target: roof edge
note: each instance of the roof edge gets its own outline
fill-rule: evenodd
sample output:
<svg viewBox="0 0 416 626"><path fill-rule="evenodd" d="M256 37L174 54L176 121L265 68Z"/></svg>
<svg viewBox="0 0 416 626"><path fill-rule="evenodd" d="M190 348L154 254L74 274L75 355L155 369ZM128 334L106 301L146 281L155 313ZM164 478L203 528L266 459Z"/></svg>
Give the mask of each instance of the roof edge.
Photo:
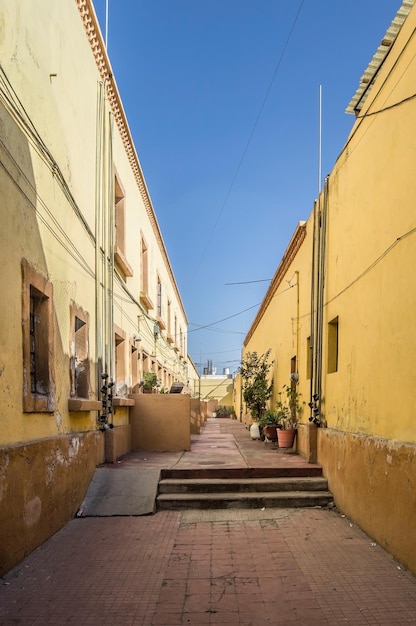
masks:
<svg viewBox="0 0 416 626"><path fill-rule="evenodd" d="M377 76L401 29L416 0L403 0L402 4L386 32L377 50L366 69L361 77L359 86L345 111L348 113L358 115L363 107Z"/></svg>

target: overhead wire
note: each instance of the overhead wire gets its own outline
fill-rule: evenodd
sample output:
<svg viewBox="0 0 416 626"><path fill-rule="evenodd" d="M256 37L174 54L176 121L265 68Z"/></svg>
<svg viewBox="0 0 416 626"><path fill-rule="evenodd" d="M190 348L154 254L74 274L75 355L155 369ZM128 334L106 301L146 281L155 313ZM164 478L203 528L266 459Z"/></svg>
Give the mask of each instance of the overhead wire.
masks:
<svg viewBox="0 0 416 626"><path fill-rule="evenodd" d="M189 282L190 287L197 274L204 258L210 246L211 241L224 211L243 163L264 109L269 96L277 74L279 70L299 17L305 0L301 0L300 4L285 42L270 82L262 102L258 113L240 158L238 164L227 191L211 232L206 241L206 245L203 251L199 261L196 265L193 273Z"/></svg>

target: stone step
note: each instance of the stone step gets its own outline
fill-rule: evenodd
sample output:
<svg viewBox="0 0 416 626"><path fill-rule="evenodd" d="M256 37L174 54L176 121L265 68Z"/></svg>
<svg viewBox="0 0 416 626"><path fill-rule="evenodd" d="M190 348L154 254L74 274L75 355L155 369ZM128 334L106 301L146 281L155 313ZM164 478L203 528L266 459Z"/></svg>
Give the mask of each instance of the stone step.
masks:
<svg viewBox="0 0 416 626"><path fill-rule="evenodd" d="M327 480L323 477L315 477L271 478L268 477L264 478L177 478L163 479L159 481L159 494L210 493L241 493L262 492L319 491L323 492L328 490L328 485Z"/></svg>
<svg viewBox="0 0 416 626"><path fill-rule="evenodd" d="M327 491L288 491L284 492L258 492L238 493L234 492L214 493L163 493L158 495L156 502L157 510L211 509L241 509L264 508L289 508L322 507L327 506L333 502L332 495Z"/></svg>
<svg viewBox="0 0 416 626"><path fill-rule="evenodd" d="M252 479L257 478L282 478L289 477L293 478L300 477L307 477L322 476L322 468L319 466L313 466L269 467L261 467L227 468L215 467L180 469L161 469L161 479L179 479L183 478L188 479L200 479L205 478L209 479L220 478L228 479L237 478L248 478Z"/></svg>

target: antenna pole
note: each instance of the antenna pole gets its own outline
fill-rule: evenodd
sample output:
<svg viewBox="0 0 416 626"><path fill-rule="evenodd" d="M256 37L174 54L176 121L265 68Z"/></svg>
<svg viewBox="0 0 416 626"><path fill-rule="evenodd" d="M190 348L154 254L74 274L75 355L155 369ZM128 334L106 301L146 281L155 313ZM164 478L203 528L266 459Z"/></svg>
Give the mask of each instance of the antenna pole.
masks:
<svg viewBox="0 0 416 626"><path fill-rule="evenodd" d="M106 0L105 11L105 47L107 51L108 43L108 0Z"/></svg>
<svg viewBox="0 0 416 626"><path fill-rule="evenodd" d="M321 190L322 172L321 173L322 167L322 84L319 87L319 137L318 160L318 196Z"/></svg>

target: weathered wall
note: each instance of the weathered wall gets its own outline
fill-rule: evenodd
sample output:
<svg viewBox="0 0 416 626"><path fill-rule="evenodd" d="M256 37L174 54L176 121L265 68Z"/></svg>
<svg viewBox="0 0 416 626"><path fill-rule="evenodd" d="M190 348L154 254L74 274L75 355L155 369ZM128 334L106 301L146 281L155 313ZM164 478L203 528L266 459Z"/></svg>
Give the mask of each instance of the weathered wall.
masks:
<svg viewBox="0 0 416 626"><path fill-rule="evenodd" d="M334 495L337 507L350 517L381 546L391 553L412 571L416 573L416 540L415 525L416 503L416 445L373 437L327 429L318 429L318 450L319 460L329 481L329 487Z"/></svg>
<svg viewBox="0 0 416 626"><path fill-rule="evenodd" d="M213 417L213 414L216 410L218 406L218 401L216 400L208 400L207 403L207 417Z"/></svg>
<svg viewBox="0 0 416 626"><path fill-rule="evenodd" d="M191 434L200 434L201 424L201 402L197 399L191 398L190 403L190 422Z"/></svg>
<svg viewBox="0 0 416 626"><path fill-rule="evenodd" d="M104 435L98 431L93 431L40 440L36 442L0 448L0 575L9 570L74 517L86 492L96 466L104 461Z"/></svg>
<svg viewBox="0 0 416 626"><path fill-rule="evenodd" d="M136 394L132 396L135 400L135 406L131 408L130 414L132 438L132 449L159 451L178 451L190 449L191 419L191 413L190 396L183 394Z"/></svg>
<svg viewBox="0 0 416 626"><path fill-rule="evenodd" d="M128 425L116 426L105 431L105 462L110 463L115 463L118 458L131 451L132 447L131 442L131 427L129 423Z"/></svg>

